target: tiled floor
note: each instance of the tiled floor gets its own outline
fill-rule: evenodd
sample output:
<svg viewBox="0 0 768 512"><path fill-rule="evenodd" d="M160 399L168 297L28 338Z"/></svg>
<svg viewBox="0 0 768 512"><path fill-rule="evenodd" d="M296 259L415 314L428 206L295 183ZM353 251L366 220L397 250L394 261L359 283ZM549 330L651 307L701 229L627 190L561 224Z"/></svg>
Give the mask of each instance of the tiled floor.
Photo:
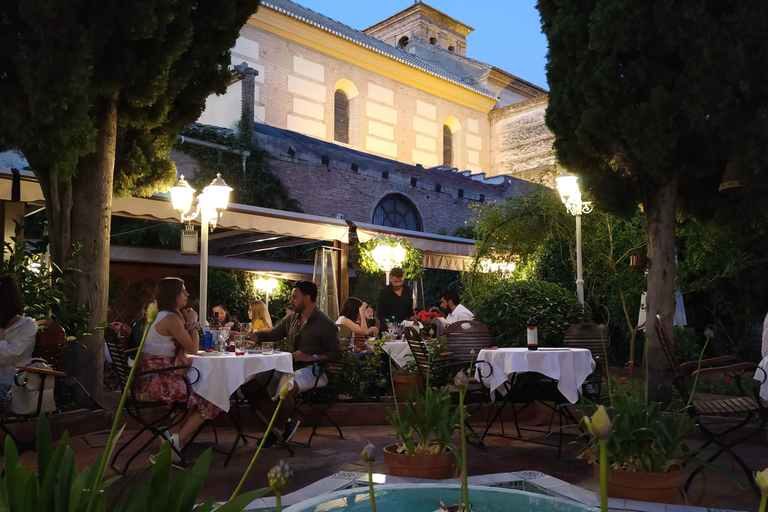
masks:
<svg viewBox="0 0 768 512"><path fill-rule="evenodd" d="M394 442L391 426L343 426L345 439L318 437L313 439L311 449L304 446L310 432L310 428L302 426L294 438L293 448L297 456L291 458L286 450L277 446L262 451L245 485L245 489L256 489L267 485L266 472L283 458L288 462L294 473L291 490L298 490L338 472L365 472L360 454L365 444L372 441L380 454L383 447ZM529 470L537 471L581 488L571 492L583 492L585 501L599 488L590 465L584 460L575 458L580 448L573 437L567 437L561 460L556 459L556 448L507 438L490 437L485 451L473 445L468 448L468 472L470 476ZM704 483L699 478L690 491L688 504L731 510L756 510L759 503L756 493L748 487L742 488L724 475L708 470L705 489L699 501L699 493ZM209 473L200 498L213 497L217 500L226 500L237 485L255 452L255 441L246 446L239 446L228 467L222 467L226 455L214 453ZM102 452L106 439L106 433L93 433L71 439L71 445L76 453L79 468L90 465L96 456ZM737 451L752 468L761 469L768 466L768 445L763 442L740 447ZM218 428L219 449L228 450L236 432L230 428ZM187 452L187 458L193 462L205 448L193 445ZM35 466L35 453L28 452L22 455L22 462L29 467ZM387 474L387 469L380 455L374 465L374 472ZM213 431L208 429L199 436L200 443L212 443ZM740 484L746 485L746 479L740 468L730 468ZM528 432L534 440L550 442L551 438ZM147 456L141 455L134 464L135 468L148 461ZM658 509L662 512L673 512L674 506L662 506ZM326 482L329 491L337 487L335 482ZM621 508L632 508L632 503L621 503ZM680 496L676 504L685 505L686 501ZM311 492L316 495L324 489L313 488ZM611 506L620 507L619 501L612 501ZM701 441L690 440L691 448ZM128 439L130 432L126 432L123 439ZM332 429L321 429L329 434Z"/></svg>

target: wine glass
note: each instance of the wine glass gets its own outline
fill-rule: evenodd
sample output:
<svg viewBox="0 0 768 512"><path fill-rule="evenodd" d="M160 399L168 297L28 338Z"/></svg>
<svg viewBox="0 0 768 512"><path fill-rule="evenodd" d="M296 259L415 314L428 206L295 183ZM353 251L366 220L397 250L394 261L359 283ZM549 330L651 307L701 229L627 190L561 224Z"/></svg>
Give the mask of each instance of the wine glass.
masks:
<svg viewBox="0 0 768 512"><path fill-rule="evenodd" d="M386 322L387 330L392 337L394 338L396 335L398 329L398 325L394 322Z"/></svg>
<svg viewBox="0 0 768 512"><path fill-rule="evenodd" d="M230 336L231 330L230 328L222 325L219 331L219 338L220 340L225 342L228 340Z"/></svg>

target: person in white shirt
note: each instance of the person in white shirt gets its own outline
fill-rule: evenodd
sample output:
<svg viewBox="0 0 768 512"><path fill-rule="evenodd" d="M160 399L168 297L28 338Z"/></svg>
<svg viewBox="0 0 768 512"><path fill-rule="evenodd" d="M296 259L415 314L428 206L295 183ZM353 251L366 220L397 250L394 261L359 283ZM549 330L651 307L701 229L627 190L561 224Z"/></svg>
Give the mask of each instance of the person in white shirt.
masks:
<svg viewBox="0 0 768 512"><path fill-rule="evenodd" d="M449 290L442 294L440 306L443 311L447 314L445 318L439 319L447 326L459 321L470 321L474 320L474 314L461 304L459 296L457 292L453 290Z"/></svg>
<svg viewBox="0 0 768 512"><path fill-rule="evenodd" d="M768 313L764 319L763 326L762 340L761 355L763 358L768 357Z"/></svg>

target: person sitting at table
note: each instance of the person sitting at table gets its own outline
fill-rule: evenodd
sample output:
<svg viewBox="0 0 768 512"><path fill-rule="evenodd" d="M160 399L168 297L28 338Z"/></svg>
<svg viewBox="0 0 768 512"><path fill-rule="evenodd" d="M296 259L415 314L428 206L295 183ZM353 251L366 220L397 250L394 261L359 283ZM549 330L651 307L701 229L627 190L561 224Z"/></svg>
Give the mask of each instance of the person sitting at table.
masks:
<svg viewBox="0 0 768 512"><path fill-rule="evenodd" d="M237 332L241 331L241 325L235 317L229 315L227 305L222 301L216 301L211 305L214 318L223 326L228 327L230 331Z"/></svg>
<svg viewBox="0 0 768 512"><path fill-rule="evenodd" d="M413 311L412 291L409 287L404 285L404 274L402 268L393 268L390 272L389 285L382 287L379 291L377 299L378 313L379 323L384 330L387 322L392 322L399 323L413 317Z"/></svg>
<svg viewBox="0 0 768 512"><path fill-rule="evenodd" d="M136 321L131 326L131 333L129 339L130 348L138 348L140 344L146 326L147 318L147 312L151 306L155 302L153 299L145 301Z"/></svg>
<svg viewBox="0 0 768 512"><path fill-rule="evenodd" d="M38 326L35 320L22 315L23 305L20 289L15 280L10 275L2 275L0 279L0 410L4 410L6 404L9 400L17 367L30 364L35 344Z"/></svg>
<svg viewBox="0 0 768 512"><path fill-rule="evenodd" d="M440 317L438 318L446 327L453 323L461 321L470 321L474 320L474 314L461 304L458 293L454 290L448 290L442 294L440 306L443 312L447 315L445 318Z"/></svg>
<svg viewBox="0 0 768 512"><path fill-rule="evenodd" d="M343 325L349 328L352 332L355 349L366 350L365 343L368 336L376 336L379 330L375 327L368 327L365 318L367 304L358 298L354 297L350 297L345 302L341 310L340 315L336 322L337 325Z"/></svg>
<svg viewBox="0 0 768 512"><path fill-rule="evenodd" d="M188 295L182 279L174 277L167 277L158 282L155 289L155 298L159 312L154 322L149 329L142 352L137 363L137 372L149 371L176 366L185 366L185 353L196 353L199 348L199 337L197 331L199 324L196 312L190 309L181 310L186 304ZM162 401L170 405L183 402L190 410L184 422L172 428L170 432L166 431L164 437L179 450L186 444L197 429L205 420L215 418L222 410L195 393L187 394L187 387L181 375L171 371L137 376L133 388L138 401ZM173 452L174 458L179 457Z"/></svg>
<svg viewBox="0 0 768 512"><path fill-rule="evenodd" d="M367 327L376 327L380 331L381 329L379 325L375 316L374 308L368 303L366 306L365 316Z"/></svg>
<svg viewBox="0 0 768 512"><path fill-rule="evenodd" d="M318 289L312 281L299 281L294 285L289 302L294 313L287 316L271 330L254 333L252 340L258 343L271 342L286 339L288 350L292 352L294 367L294 385L284 400L273 425L281 434L285 443L289 442L301 422L290 418L295 408L295 398L297 394L313 388L326 386L328 381L327 375L314 369L314 364L339 361L342 357L337 325L316 307ZM273 399L278 393L277 385L279 380L268 374L261 374L242 386L243 393L250 403L261 411L267 418L271 416L274 409ZM271 431L266 434L265 447L271 446L279 439Z"/></svg>
<svg viewBox="0 0 768 512"><path fill-rule="evenodd" d="M251 302L249 306L248 315L254 332L270 329L273 327L272 321L269 312L265 303L259 300Z"/></svg>

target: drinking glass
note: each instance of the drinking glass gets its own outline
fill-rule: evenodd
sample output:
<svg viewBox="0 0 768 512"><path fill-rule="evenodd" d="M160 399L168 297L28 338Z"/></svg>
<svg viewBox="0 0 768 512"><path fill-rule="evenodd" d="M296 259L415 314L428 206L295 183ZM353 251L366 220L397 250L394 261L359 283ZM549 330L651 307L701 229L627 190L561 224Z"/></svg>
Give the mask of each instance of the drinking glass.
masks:
<svg viewBox="0 0 768 512"><path fill-rule="evenodd" d="M274 344L273 342L262 342L262 354L265 355L271 355L273 354Z"/></svg>
<svg viewBox="0 0 768 512"><path fill-rule="evenodd" d="M234 333L235 355L237 356L241 356L245 355L246 345L246 337L245 333Z"/></svg>
<svg viewBox="0 0 768 512"><path fill-rule="evenodd" d="M252 333L252 324L250 323L242 323L242 331L240 332L248 333L248 334Z"/></svg>
<svg viewBox="0 0 768 512"><path fill-rule="evenodd" d="M394 322L386 322L387 330L393 337L397 334L396 333L398 328L398 325Z"/></svg>

